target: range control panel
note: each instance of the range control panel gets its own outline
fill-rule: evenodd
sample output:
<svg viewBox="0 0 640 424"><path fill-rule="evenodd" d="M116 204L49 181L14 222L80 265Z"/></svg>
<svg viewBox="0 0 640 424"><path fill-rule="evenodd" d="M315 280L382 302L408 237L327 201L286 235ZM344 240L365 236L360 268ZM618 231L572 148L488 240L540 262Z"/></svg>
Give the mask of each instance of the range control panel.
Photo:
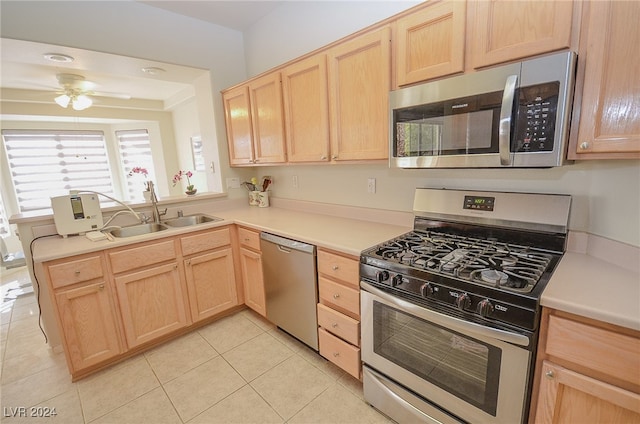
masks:
<svg viewBox="0 0 640 424"><path fill-rule="evenodd" d="M514 135L512 141L511 152L537 152L552 151L554 146L554 139L559 90L559 81L519 88L517 119Z"/></svg>

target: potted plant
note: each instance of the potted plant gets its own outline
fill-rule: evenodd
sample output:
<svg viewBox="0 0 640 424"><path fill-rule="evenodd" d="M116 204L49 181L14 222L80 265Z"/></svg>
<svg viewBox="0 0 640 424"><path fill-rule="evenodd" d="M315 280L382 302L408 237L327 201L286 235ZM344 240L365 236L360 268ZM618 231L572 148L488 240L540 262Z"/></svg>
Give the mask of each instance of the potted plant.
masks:
<svg viewBox="0 0 640 424"><path fill-rule="evenodd" d="M185 193L188 195L195 195L197 191L194 186L190 181L190 176L191 178L194 174L190 171L185 171L179 170L179 172L173 176L173 186L175 186L178 182L182 180L183 176L187 180L187 184Z"/></svg>
<svg viewBox="0 0 640 424"><path fill-rule="evenodd" d="M151 186L150 181L147 181L148 173L148 169L138 166L134 166L127 175L130 177L137 175L139 175L143 177L145 181L144 182L145 189L143 192L143 196L146 201L150 201L151 197Z"/></svg>

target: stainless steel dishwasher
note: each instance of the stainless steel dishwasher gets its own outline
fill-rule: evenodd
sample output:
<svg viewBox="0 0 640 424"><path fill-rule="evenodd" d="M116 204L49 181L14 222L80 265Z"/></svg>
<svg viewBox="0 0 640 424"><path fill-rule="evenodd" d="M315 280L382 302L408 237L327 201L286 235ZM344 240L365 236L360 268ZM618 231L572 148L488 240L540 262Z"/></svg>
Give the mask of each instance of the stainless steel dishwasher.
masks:
<svg viewBox="0 0 640 424"><path fill-rule="evenodd" d="M318 347L318 335L316 307L318 301L317 280L316 246L267 233L261 232L261 245L264 281L266 298L266 312L268 320L317 351Z"/></svg>

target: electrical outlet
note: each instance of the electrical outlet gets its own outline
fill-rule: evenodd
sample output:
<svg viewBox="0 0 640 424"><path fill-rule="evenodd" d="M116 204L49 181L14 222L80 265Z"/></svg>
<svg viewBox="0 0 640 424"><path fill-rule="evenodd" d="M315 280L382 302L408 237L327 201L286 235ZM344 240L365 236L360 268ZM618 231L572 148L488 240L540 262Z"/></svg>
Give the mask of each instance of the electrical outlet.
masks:
<svg viewBox="0 0 640 424"><path fill-rule="evenodd" d="M292 180L293 188L299 188L299 183L297 174L292 177Z"/></svg>
<svg viewBox="0 0 640 424"><path fill-rule="evenodd" d="M376 193L376 179L374 178L369 178L367 184L367 192L370 193Z"/></svg>
<svg viewBox="0 0 640 424"><path fill-rule="evenodd" d="M231 188L235 189L236 188L240 188L240 182L239 178L227 178L226 180L226 184L227 188Z"/></svg>

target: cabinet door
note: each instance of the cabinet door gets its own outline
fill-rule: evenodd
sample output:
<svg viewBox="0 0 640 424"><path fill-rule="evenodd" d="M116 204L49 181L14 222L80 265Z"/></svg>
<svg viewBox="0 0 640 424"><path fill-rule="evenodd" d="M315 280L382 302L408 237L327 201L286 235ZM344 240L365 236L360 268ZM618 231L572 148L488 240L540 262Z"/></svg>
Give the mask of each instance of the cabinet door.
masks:
<svg viewBox="0 0 640 424"><path fill-rule="evenodd" d="M251 123L251 113L249 105L249 93L248 86L244 85L228 91L223 94L223 98L227 138L229 149L230 165L252 165L254 160L253 143L252 144L253 137Z"/></svg>
<svg viewBox="0 0 640 424"><path fill-rule="evenodd" d="M397 28L396 77L398 87L400 86L464 71L464 47L466 24L466 2L462 0L455 0L436 3L422 10L398 19Z"/></svg>
<svg viewBox="0 0 640 424"><path fill-rule="evenodd" d="M150 269L121 276L115 278L116 288L120 306L126 338L129 346L131 348L181 328L188 324L179 267L175 262Z"/></svg>
<svg viewBox="0 0 640 424"><path fill-rule="evenodd" d="M279 72L275 72L249 82L249 93L255 157L255 163L259 164L270 163L282 163L286 161L281 82Z"/></svg>
<svg viewBox="0 0 640 424"><path fill-rule="evenodd" d="M108 285L102 281L79 288L55 292L55 296L61 328L65 339L67 357L72 366L72 373L113 357L121 353L122 349L119 342L116 320L112 298Z"/></svg>
<svg viewBox="0 0 640 424"><path fill-rule="evenodd" d="M528 0L519 1L507 0L474 0L468 3L475 18L470 22L472 26L472 34L471 59L473 67L477 68L527 57L570 47L573 6L574 1L550 1Z"/></svg>
<svg viewBox="0 0 640 424"><path fill-rule="evenodd" d="M264 282L262 267L261 254L241 247L240 252L241 265L245 296L245 301L246 305L261 315L266 316L266 308Z"/></svg>
<svg viewBox="0 0 640 424"><path fill-rule="evenodd" d="M286 67L282 73L285 124L287 145L287 157L289 162L321 162L329 160L329 120L328 89L326 63L326 55L319 54Z"/></svg>
<svg viewBox="0 0 640 424"><path fill-rule="evenodd" d="M569 150L569 159L604 158L640 158L640 67L640 56L637 51L640 40L640 3L636 1L593 1L588 4L588 18L586 18L586 36L583 32L579 57L579 76L584 71L584 81L577 141Z"/></svg>
<svg viewBox="0 0 640 424"><path fill-rule="evenodd" d="M233 307L237 305L237 297L232 248L226 248L217 251L201 255L185 260L185 273L192 319L195 322L210 317Z"/></svg>
<svg viewBox="0 0 640 424"><path fill-rule="evenodd" d="M380 159L388 159L388 124L389 118L388 99L391 86L390 69L390 27L384 28L338 45L329 50L328 55L330 94L331 159L337 161Z"/></svg>
<svg viewBox="0 0 640 424"><path fill-rule="evenodd" d="M594 379L561 367L545 360L543 364L536 415L536 423L640 423L640 395Z"/></svg>

